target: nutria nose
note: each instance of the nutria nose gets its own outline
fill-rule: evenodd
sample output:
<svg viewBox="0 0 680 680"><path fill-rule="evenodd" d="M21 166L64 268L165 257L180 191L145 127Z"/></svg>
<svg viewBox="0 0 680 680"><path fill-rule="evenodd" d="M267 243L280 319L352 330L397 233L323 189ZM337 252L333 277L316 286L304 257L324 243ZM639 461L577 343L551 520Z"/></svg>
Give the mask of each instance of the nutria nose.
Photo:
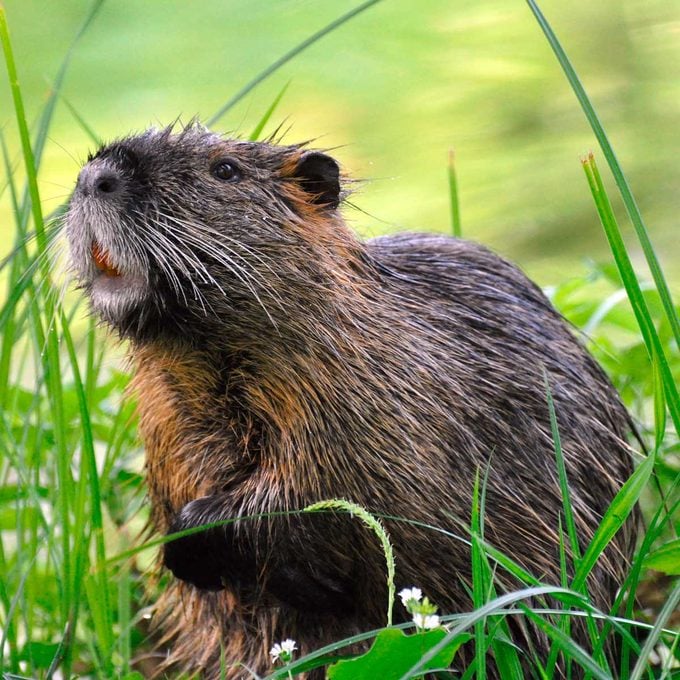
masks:
<svg viewBox="0 0 680 680"><path fill-rule="evenodd" d="M97 197L113 196L121 193L123 186L123 178L120 172L111 166L99 164L95 161L94 163L89 163L82 169L78 178L77 187L86 195L91 195Z"/></svg>

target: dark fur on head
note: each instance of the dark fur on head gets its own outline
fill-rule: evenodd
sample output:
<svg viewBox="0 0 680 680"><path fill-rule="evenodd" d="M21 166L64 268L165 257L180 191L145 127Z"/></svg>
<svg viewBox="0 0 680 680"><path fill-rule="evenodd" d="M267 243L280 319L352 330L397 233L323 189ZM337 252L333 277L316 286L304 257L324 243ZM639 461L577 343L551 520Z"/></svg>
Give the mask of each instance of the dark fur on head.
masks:
<svg viewBox="0 0 680 680"><path fill-rule="evenodd" d="M609 381L539 290L520 271L479 245L440 236L405 234L359 242L336 210L342 197L337 163L325 154L293 146L233 141L193 126L179 133L152 131L105 146L85 166L72 200L68 223L74 265L97 313L130 340L154 523L160 533L258 513L296 510L318 500L341 496L374 511L460 532L469 521L475 474L489 468L484 538L550 584L560 584L559 523L562 505L546 399L546 376L555 402L581 549L585 547L614 494L633 469L625 439L629 419ZM342 637L383 625L386 600L384 560L372 534L348 516L316 515L241 521L166 544L163 561L177 576L157 607L173 651L169 661L217 679L223 649L228 679L247 676L240 663L262 675L271 667L267 652L274 642L292 636L303 654ZM390 521L388 526L396 551L398 587L417 585L448 614L470 609L471 558L465 542L418 525ZM589 583L595 605L607 611L633 548L633 523L627 525L601 558ZM544 659L549 645L534 629L510 622L516 643ZM498 569L499 587L516 588L514 579Z"/></svg>
<svg viewBox="0 0 680 680"><path fill-rule="evenodd" d="M272 261L285 251L292 260L306 248L298 236L313 207L320 218L336 208L340 199L338 163L325 154L295 146L286 147L224 139L198 126L191 126L174 135L169 127L111 143L90 157L74 192L67 221L74 267L97 312L123 335L139 341L170 336L187 338L202 345L214 334L222 335L225 320L244 314L254 304L263 314L263 330L272 328L272 306L289 312L277 272L271 271ZM91 253L93 243L105 252L120 276L108 276L98 271ZM225 165L231 167L231 177L218 174Z"/></svg>

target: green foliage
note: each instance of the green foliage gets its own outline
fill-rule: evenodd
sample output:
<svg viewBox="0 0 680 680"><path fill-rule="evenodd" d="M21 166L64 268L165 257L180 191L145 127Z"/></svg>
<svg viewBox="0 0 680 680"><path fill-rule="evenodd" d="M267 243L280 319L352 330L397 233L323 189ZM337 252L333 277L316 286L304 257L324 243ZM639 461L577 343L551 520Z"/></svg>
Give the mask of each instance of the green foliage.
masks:
<svg viewBox="0 0 680 680"><path fill-rule="evenodd" d="M140 447L135 434L134 405L125 393L127 379L110 339L104 340L93 322L83 325L80 300L62 295L51 264L56 223L44 216L39 177L56 107L62 100L82 130L96 143L99 134L61 92L66 73L77 47L105 3L95 0L60 66L35 123L29 124L4 9L0 4L0 33L16 123L20 162L13 160L3 127L0 138L6 180L0 190L9 199L15 220L12 251L0 264L0 282L8 291L0 303L0 664L5 676L142 678L134 662L150 648L144 607L160 586L147 575L153 565L147 551L167 539L143 542L140 536L146 521ZM468 535L471 551L471 611L441 617L447 627L407 634L402 630L412 624L391 627L394 596L394 558L386 532L377 518L347 501L327 501L306 511L349 511L375 531L385 553L389 600L386 604L388 627L342 639L272 672L271 678L282 678L324 665L332 678L410 678L449 665L463 641L475 646L475 660L462 676L484 678L489 652L505 678L521 678L522 652L511 643L511 619L533 622L552 640L552 653L545 668L535 663L536 676L550 677L560 656L601 679L615 675L632 680L653 676L648 654L663 641L670 651L666 677L673 657L680 658L678 633L668 629L680 601L680 585L672 586L655 621L647 623L635 609L635 597L648 569L679 575L680 404L677 389L680 367L678 314L645 225L603 127L558 40L534 1L528 1L578 98L609 165L650 270L654 283L640 281L592 155L583 165L613 256L613 263L593 263L587 276L559 281L550 292L554 304L584 333L592 351L611 377L640 425L641 438L650 451L618 494L582 555L578 550L556 415L547 390L563 504L561 525L563 574L561 584L546 584L520 566L520 556L504 555L486 541L484 530L486 478L482 470L474 489ZM639 499L647 520L633 564L611 612L596 612L589 603L586 579L605 548ZM244 86L215 114L215 120L283 65L378 2L368 0L309 35ZM452 231L460 235L459 189L452 157L448 168ZM621 668L610 670L602 652L605 639L616 635L622 644ZM282 87L252 130L251 139L261 138L289 85ZM574 620L586 617L593 649L580 648L569 636ZM516 592L504 592L498 575L512 576L518 584ZM368 652L351 659L343 658L372 643ZM433 541L445 529L431 526Z"/></svg>
<svg viewBox="0 0 680 680"><path fill-rule="evenodd" d="M374 680L378 678L385 680L398 680L404 677L411 677L406 673L428 650L442 642L447 633L440 629L408 635L398 629L386 628L378 634L370 650L365 654L354 659L339 661L328 668L328 680ZM448 668L460 646L470 638L469 634L462 633L454 639L451 640L424 665L423 671L442 669Z"/></svg>
<svg viewBox="0 0 680 680"><path fill-rule="evenodd" d="M666 574L680 576L680 539L675 539L669 541L648 555L644 563L646 568L662 572Z"/></svg>

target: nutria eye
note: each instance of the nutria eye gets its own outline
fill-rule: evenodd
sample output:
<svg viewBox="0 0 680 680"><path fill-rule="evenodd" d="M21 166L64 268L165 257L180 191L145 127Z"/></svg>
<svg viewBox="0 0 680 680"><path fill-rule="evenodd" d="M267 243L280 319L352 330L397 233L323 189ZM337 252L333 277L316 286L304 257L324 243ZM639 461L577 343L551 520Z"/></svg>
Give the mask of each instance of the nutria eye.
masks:
<svg viewBox="0 0 680 680"><path fill-rule="evenodd" d="M214 177L223 181L229 181L233 182L240 180L240 174L237 167L232 163L228 161L220 161L212 165L211 172Z"/></svg>

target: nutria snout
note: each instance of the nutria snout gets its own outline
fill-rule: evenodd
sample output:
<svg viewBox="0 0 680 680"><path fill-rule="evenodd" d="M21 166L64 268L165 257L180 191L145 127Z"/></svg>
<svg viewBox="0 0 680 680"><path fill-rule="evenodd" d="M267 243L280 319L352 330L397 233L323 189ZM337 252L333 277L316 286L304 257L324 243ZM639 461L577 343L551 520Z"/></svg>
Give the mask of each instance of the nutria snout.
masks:
<svg viewBox="0 0 680 680"><path fill-rule="evenodd" d="M260 675L269 670L268 650L278 639L295 638L302 653L384 623L386 591L383 556L372 534L347 516L285 514L326 498L345 498L376 512L414 522L386 522L395 548L398 587L418 585L447 613L470 610L471 561L468 544L454 537L469 522L475 476L486 473L485 539L545 582L560 584L562 501L546 397L546 379L554 399L576 525L583 551L615 493L633 469L627 445L629 417L609 381L539 289L516 268L480 245L439 235L401 234L360 242L344 223L339 209L343 195L338 163L325 153L294 146L237 141L191 126L182 131L154 130L100 148L81 172L67 216L73 267L95 313L129 340L154 526L162 534L230 519L238 521L167 544L162 556L175 577L157 605L157 619L173 646L168 662L217 679L226 660L228 678L243 677L242 664ZM634 544L634 522L629 522L611 543L589 580L593 604L608 612ZM537 629L509 624L527 663L533 652L545 661L551 645ZM495 579L500 590L517 587L515 578L499 567ZM585 647L590 639L575 623L573 632ZM240 518L264 513L278 514L250 522Z"/></svg>

